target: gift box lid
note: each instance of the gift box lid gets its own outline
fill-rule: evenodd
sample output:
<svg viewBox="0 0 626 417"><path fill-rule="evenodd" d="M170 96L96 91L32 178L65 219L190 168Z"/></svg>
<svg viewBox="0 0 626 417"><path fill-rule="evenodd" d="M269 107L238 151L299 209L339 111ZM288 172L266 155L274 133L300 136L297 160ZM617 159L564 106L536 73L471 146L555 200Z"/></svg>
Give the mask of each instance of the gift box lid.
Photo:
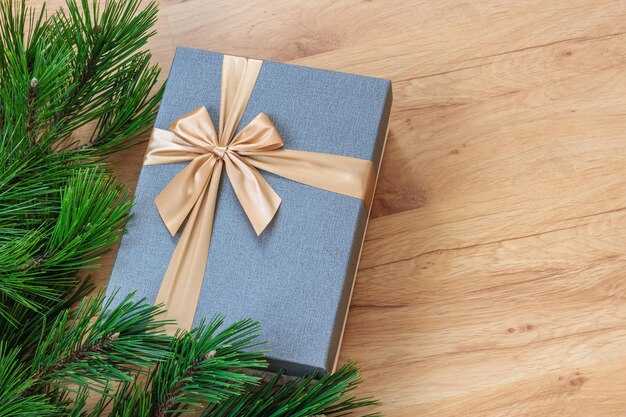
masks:
<svg viewBox="0 0 626 417"><path fill-rule="evenodd" d="M298 375L314 371L324 374L335 367L369 213L363 201L295 182L267 172L261 173L282 199L282 203L274 219L261 235L257 236L245 215L226 176L222 174L208 260L194 322L222 313L229 322L249 317L261 322L263 330L261 339L267 341L271 369L284 368L287 374ZM382 156L392 98L390 81L268 61L264 61L239 127L243 127L261 112L266 113L278 129L287 149L329 153L371 160L377 173ZM178 238L169 234L153 202L162 190L188 162L171 164L143 166L137 183L133 213L119 247L107 291L124 294L136 290L138 295L154 301ZM176 119L200 106L205 106L216 126L219 120L222 54L178 47L154 127L165 130Z"/></svg>

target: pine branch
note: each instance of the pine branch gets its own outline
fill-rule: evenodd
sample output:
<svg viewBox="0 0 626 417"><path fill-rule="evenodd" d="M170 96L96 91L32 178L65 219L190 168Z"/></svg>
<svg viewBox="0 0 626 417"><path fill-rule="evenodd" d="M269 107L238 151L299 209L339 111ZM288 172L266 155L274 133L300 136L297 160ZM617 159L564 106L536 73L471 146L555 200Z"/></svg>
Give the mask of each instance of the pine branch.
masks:
<svg viewBox="0 0 626 417"><path fill-rule="evenodd" d="M36 316L46 316L46 309L61 306L79 282L75 274L97 258L119 235L129 206L127 193L99 178L83 178L84 183L94 182L95 198L99 191L120 196L119 204L108 208L94 207L89 216L108 216L108 223L100 224L104 239L95 237L97 219L72 220L72 227L65 229L76 233L63 243L50 240L68 224L60 218L72 204L65 199L78 182L72 179L94 171L99 165L94 159L131 145L152 125L162 90L151 93L158 77L158 69L149 64L150 55L141 50L153 32L151 28L156 17L156 5L152 3L139 10L139 0L107 2L101 11L98 2L68 0L67 11L59 11L47 19L44 6L39 12L25 6L24 1L0 0L0 198L0 328L7 329L3 336L14 338L19 320L35 321ZM77 128L93 121L101 126L88 146L79 151L68 148L59 152L59 148ZM74 207L83 204L80 194L74 194Z"/></svg>
<svg viewBox="0 0 626 417"><path fill-rule="evenodd" d="M43 223L38 229L28 232L21 238L10 241L0 253L0 316L7 318L15 304L38 312L42 311L42 302L49 300L59 301L77 285L75 275L78 270L88 267L96 267L94 263L120 235L131 205L129 192L119 183L100 170L91 168L79 170L66 181L66 185L59 193L58 198L59 208L54 210L56 217L53 222ZM12 219L2 219L2 196L0 196L0 225Z"/></svg>
<svg viewBox="0 0 626 417"><path fill-rule="evenodd" d="M170 359L158 365L151 378L153 404L150 417L160 417L184 409L203 407L203 403L217 403L233 395L240 394L250 384L256 384L259 378L243 373L242 368L266 367L266 363L263 359L263 352L249 350L259 345L256 340L259 330L258 323L248 320L239 321L218 332L223 323L223 317L218 317L207 323L202 323L191 331L177 334L170 347Z"/></svg>
<svg viewBox="0 0 626 417"><path fill-rule="evenodd" d="M157 364L145 382L138 374L133 381L121 383L113 395L101 397L97 404L87 415L91 417L150 417L172 415L191 412L207 403L217 403L233 396L240 395L258 382L259 378L248 374L241 368L262 367L268 366L263 359L264 351L253 351L259 344L255 341L259 328L258 323L248 320L239 321L221 330L223 318L217 317L208 323L202 323L191 332L178 332L169 345L167 359Z"/></svg>
<svg viewBox="0 0 626 417"><path fill-rule="evenodd" d="M40 389L50 386L67 388L67 384L73 384L84 389L104 393L112 388L112 383L116 381L132 381L131 376L136 370L150 366L166 357L169 338L161 333L163 322L156 319L162 310L143 301L132 301L132 295L126 296L117 306L112 307L113 297L105 301L102 295L84 300L74 315L68 309L57 317L48 335L43 337L32 356L32 366L34 387Z"/></svg>
<svg viewBox="0 0 626 417"><path fill-rule="evenodd" d="M159 70L149 64L151 57L149 53L136 57L130 66L134 69L128 73L126 78L118 81L118 90L115 94L115 100L120 104L101 117L90 139L86 144L79 147L76 151L82 154L98 156L120 151L134 144L140 135L144 134L153 123L156 116L156 111L164 89L163 84L154 96L148 96L159 76Z"/></svg>
<svg viewBox="0 0 626 417"><path fill-rule="evenodd" d="M210 405L202 412L201 417L304 417L317 415L334 416L342 416L360 409L370 407L378 403L370 399L358 400L353 396L353 392L361 382L358 369L353 363L347 363L335 373L326 375L316 382L314 375L294 379L281 386L282 374L278 374L262 385L239 396L232 396L222 402ZM375 417L374 413L366 416Z"/></svg>
<svg viewBox="0 0 626 417"><path fill-rule="evenodd" d="M14 307L11 314L11 318L20 325L16 327L10 327L4 323L0 324L6 330L0 336L4 341L12 346L21 346L21 357L25 360L29 360L32 353L39 342L42 334L49 334L52 330L53 325L55 324L54 319L64 312L65 309L70 309L80 302L84 297L93 292L94 287L89 277L83 280L61 301L50 300L42 302L42 313L33 313L33 310L24 308Z"/></svg>
<svg viewBox="0 0 626 417"><path fill-rule="evenodd" d="M102 396L96 404L88 411L81 409L80 417L149 417L153 404L152 393L147 384L141 381L141 375L137 374L132 382L123 382L119 384L117 389L112 395Z"/></svg>
<svg viewBox="0 0 626 417"><path fill-rule="evenodd" d="M46 396L42 394L24 395L24 393L32 387L33 380L28 379L27 366L19 360L19 349L9 349L5 343L0 342L0 417L29 417L34 415L47 417L48 416L57 416L58 409L47 401Z"/></svg>
<svg viewBox="0 0 626 417"><path fill-rule="evenodd" d="M101 11L97 1L90 5L87 0L67 0L66 10L62 9L45 20L44 9L37 15L34 9L27 8L22 0L16 6L12 0L0 0L0 74L2 80L11 80L11 83L0 83L0 109L4 111L0 119L2 126L21 131L19 136L28 136L30 147L37 143L46 149L65 143L72 133L82 126L117 114L118 130L122 125L127 128L105 134L114 135L116 145L130 145L150 126L156 113L156 106L162 94L161 88L152 95L159 71L157 67L148 65L150 54L141 50L154 33L151 29L156 19L157 7L153 1L140 9L141 0L109 0ZM124 104L124 112L120 112L119 105ZM120 98L131 99L126 104ZM107 140L100 140L101 147Z"/></svg>
<svg viewBox="0 0 626 417"><path fill-rule="evenodd" d="M53 25L64 40L73 46L76 52L75 64L71 79L63 95L63 104L53 118L53 130L59 136L64 137L70 132L84 125L114 112L122 102L116 99L128 89L128 78L141 78L148 88L137 89L131 97L141 101L147 98L157 80L158 71L156 67L145 68L145 60L141 58L143 53L138 53L154 33L151 29L156 19L157 7L153 1L139 11L140 0L111 1L100 11L96 2L91 6L84 0L79 4L74 0L67 0L67 11L61 10L52 19ZM155 109L148 106L135 114L142 125L150 123ZM158 102L163 91L159 90L151 103ZM143 70L143 75L137 76Z"/></svg>

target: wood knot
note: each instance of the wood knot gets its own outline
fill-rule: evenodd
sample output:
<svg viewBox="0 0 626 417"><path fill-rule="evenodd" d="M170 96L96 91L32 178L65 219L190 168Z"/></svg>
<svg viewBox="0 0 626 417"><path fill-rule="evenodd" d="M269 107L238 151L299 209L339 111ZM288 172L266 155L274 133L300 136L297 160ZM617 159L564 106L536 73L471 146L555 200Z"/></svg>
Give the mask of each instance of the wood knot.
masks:
<svg viewBox="0 0 626 417"><path fill-rule="evenodd" d="M582 386L587 380L587 378L583 376L579 376L569 380L569 383L571 386L578 387Z"/></svg>

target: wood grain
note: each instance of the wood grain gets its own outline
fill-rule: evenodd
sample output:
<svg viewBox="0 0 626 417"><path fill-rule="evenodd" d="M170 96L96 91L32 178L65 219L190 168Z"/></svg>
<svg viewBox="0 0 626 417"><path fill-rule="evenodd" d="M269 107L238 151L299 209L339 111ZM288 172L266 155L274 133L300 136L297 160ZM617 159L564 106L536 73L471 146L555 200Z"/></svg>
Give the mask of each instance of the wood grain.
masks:
<svg viewBox="0 0 626 417"><path fill-rule="evenodd" d="M353 358L361 364L366 381L360 393L375 395L385 403L379 410L390 416L626 416L626 1L576 0L439 0L319 0L311 3L286 0L225 1L162 1L157 36L151 44L156 61L167 70L176 45L180 45L393 79L394 99L389 140L344 341L342 360ZM132 187L136 181L144 144L113 158L117 174ZM108 256L98 277L106 283L112 257Z"/></svg>

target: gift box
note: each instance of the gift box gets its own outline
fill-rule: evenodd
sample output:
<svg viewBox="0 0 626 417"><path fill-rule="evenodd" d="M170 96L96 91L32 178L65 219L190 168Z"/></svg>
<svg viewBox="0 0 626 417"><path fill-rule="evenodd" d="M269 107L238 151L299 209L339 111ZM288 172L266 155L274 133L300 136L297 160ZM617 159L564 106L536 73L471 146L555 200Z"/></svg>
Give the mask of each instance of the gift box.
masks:
<svg viewBox="0 0 626 417"><path fill-rule="evenodd" d="M249 317L261 322L271 369L284 368L287 374L300 375L314 371L323 374L335 368L366 228L372 195L383 152L392 98L390 81L268 61L247 60L194 49L177 48L147 154L136 187L133 215L121 240L107 290L109 294L136 291L138 296L161 302L165 291L168 311L191 310L189 326L222 313L229 322ZM214 165L208 179L192 166L200 157ZM215 126L214 141L191 137L194 130L211 130L209 116ZM284 172L270 165L287 155L303 156L306 160L288 160ZM230 145L215 138L229 129L227 123L233 124ZM363 172L352 172L354 167L371 166L369 177ZM222 116L239 105L242 111L237 116ZM237 92L227 99L225 83ZM213 197L215 210L203 211ZM200 265L200 277L191 272ZM171 149L167 141L180 142ZM251 153L249 143L258 141ZM258 185L268 186L259 192Z"/></svg>

